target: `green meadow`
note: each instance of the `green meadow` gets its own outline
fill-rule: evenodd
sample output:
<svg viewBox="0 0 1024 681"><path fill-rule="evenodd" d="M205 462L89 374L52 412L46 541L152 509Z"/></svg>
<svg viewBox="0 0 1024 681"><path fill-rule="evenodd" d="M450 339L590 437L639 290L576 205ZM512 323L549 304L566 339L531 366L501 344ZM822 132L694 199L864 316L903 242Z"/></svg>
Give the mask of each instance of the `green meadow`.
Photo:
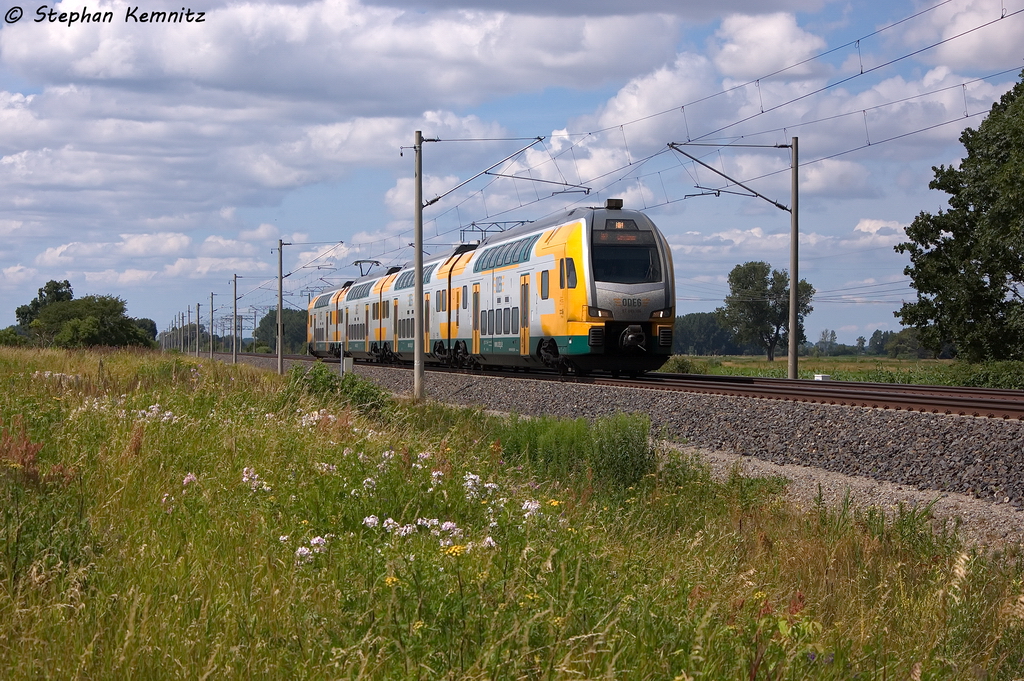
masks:
<svg viewBox="0 0 1024 681"><path fill-rule="evenodd" d="M927 508L859 509L848 503L801 512L785 502L782 479L712 478L704 464L657 445L645 416L622 414L593 422L489 415L480 410L404 402L351 374L342 381L322 364L281 377L254 369L149 352L65 352L1 348L0 363L0 676L4 679L1014 679L1024 676L1024 554L1015 546L984 549L963 545L952 526L935 527Z"/></svg>

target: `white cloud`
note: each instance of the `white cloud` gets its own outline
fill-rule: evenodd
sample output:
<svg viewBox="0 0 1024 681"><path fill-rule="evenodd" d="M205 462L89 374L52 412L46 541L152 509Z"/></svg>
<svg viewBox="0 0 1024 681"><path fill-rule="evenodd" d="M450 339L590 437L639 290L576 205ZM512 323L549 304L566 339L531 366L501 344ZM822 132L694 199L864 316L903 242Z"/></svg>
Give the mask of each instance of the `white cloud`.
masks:
<svg viewBox="0 0 1024 681"><path fill-rule="evenodd" d="M827 46L823 39L805 31L798 26L794 15L786 13L752 15L736 15L725 18L716 34L716 42L712 48L713 59L720 72L726 77L744 80L756 79L803 61L823 50ZM780 76L787 79L824 76L825 71L820 62L812 62L788 70Z"/></svg>
<svg viewBox="0 0 1024 681"><path fill-rule="evenodd" d="M38 274L38 270L18 264L13 266L7 267L2 269L2 277L0 277L0 286L6 289L15 287L24 284L37 278Z"/></svg>
<svg viewBox="0 0 1024 681"><path fill-rule="evenodd" d="M256 255L257 249L251 244L240 241L228 239L217 235L211 235L205 239L198 251L201 255L213 257L250 256Z"/></svg>
<svg viewBox="0 0 1024 681"><path fill-rule="evenodd" d="M239 238L244 241L268 241L277 239L279 235L279 231L275 226L268 223L264 223L259 225L256 229L250 230L243 230L239 232Z"/></svg>
<svg viewBox="0 0 1024 681"><path fill-rule="evenodd" d="M161 276L170 277L201 278L213 273L243 273L268 272L272 268L266 263L246 258L233 258L198 257L194 258L179 258L174 263L166 265Z"/></svg>

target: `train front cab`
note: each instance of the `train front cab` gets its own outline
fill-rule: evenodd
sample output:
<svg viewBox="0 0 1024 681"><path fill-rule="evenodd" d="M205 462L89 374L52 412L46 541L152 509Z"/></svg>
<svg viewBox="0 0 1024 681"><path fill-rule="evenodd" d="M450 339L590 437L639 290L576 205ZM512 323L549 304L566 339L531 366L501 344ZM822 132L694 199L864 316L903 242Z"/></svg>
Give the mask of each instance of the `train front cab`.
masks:
<svg viewBox="0 0 1024 681"><path fill-rule="evenodd" d="M671 354L674 319L674 276L668 243L645 214L638 212L621 210L621 201L609 200L606 209L595 211L584 236L581 259L586 267L587 304L577 307L578 320L571 324L576 347L567 348L570 360L582 374L598 368L615 372L640 373L660 368Z"/></svg>

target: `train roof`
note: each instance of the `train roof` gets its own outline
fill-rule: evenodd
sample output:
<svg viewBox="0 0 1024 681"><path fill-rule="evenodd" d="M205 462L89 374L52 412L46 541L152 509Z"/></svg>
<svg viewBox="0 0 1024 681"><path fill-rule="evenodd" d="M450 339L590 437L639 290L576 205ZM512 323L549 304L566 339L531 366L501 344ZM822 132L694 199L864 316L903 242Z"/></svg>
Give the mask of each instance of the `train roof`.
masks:
<svg viewBox="0 0 1024 681"><path fill-rule="evenodd" d="M464 252L501 242L575 220L598 217L603 214L612 214L635 219L639 215L648 226L654 228L653 222L641 211L621 208L621 200L609 199L605 206L578 207L549 216L540 220L526 223L482 239L478 244L461 244L425 257L423 261L424 267L443 262L460 252ZM393 267L383 272L367 274L345 284L334 291L380 279L395 272L411 269L414 265L413 261L408 261L400 267Z"/></svg>

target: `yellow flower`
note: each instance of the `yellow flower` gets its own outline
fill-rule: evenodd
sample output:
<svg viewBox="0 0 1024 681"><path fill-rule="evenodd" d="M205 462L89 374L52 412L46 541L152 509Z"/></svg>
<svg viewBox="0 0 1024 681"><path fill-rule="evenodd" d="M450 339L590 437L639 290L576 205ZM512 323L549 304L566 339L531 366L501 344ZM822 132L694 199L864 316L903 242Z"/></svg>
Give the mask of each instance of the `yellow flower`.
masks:
<svg viewBox="0 0 1024 681"><path fill-rule="evenodd" d="M425 626L425 622L421 620L417 620L413 625L413 632L417 632Z"/></svg>
<svg viewBox="0 0 1024 681"><path fill-rule="evenodd" d="M393 587L399 584L400 580L393 576L387 576L385 579L385 584L389 587Z"/></svg>
<svg viewBox="0 0 1024 681"><path fill-rule="evenodd" d="M457 557L463 554L466 549L466 545L452 545L443 549L442 553L447 556L453 557Z"/></svg>
<svg viewBox="0 0 1024 681"><path fill-rule="evenodd" d="M560 505L561 503L560 501L553 499L552 499L547 502L550 506L556 507Z"/></svg>

